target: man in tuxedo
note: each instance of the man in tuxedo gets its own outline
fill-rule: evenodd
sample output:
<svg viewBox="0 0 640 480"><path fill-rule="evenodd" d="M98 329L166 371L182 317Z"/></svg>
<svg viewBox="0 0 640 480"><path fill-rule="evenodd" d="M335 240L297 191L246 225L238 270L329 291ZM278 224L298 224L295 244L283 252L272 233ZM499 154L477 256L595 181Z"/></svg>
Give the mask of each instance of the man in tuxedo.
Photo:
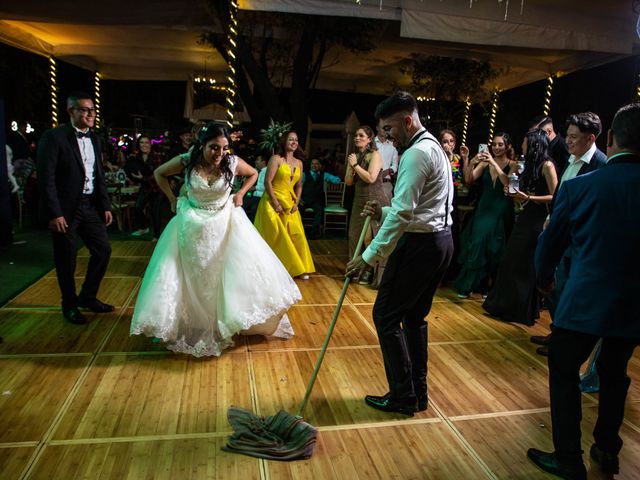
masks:
<svg viewBox="0 0 640 480"><path fill-rule="evenodd" d="M85 308L97 313L113 312L114 307L101 302L96 297L102 279L107 269L111 251L106 228L113 221L101 163L101 148L97 136L90 130L94 124L96 111L90 95L78 92L70 95L67 100L67 110L71 121L67 125L46 131L41 138L38 149L38 177L41 199L41 209L52 235L55 267L62 298L62 311L65 319L74 324L83 324L88 321L78 308ZM76 264L78 236L84 243L91 254L84 283L77 296L74 277Z"/></svg>
<svg viewBox="0 0 640 480"><path fill-rule="evenodd" d="M590 449L591 459L607 474L617 474L619 469L618 455L623 443L619 435L630 380L626 373L628 363L636 346L640 345L640 314L634 300L640 290L640 257L636 251L640 242L640 224L637 220L640 209L640 195L637 188L640 183L640 103L626 105L617 112L607 136L608 165L590 174L565 182L559 192L549 226L540 237L536 254L537 281L542 292L553 289L554 272L570 245L573 253L568 277L557 308L554 320L555 327L549 345L549 381L554 452L549 453L534 449L528 451L529 458L544 470L564 478L587 479L581 449L581 403L579 370L598 341L602 337L601 353L596 363L600 379L598 417L593 434L595 442Z"/></svg>
<svg viewBox="0 0 640 480"><path fill-rule="evenodd" d="M378 105L375 114L384 132L405 148L399 166L396 186L391 206L380 209L378 202L367 202L362 213L382 222L379 231L362 255L347 264L347 275L356 274L388 257L373 310L373 316L382 352L389 389L385 396L367 395L364 400L370 407L387 412L397 412L410 415L428 408L427 383L427 323L425 319L430 310L434 294L449 265L453 251L451 232L453 187L450 163L439 143L421 124L415 99L407 92L398 92Z"/></svg>
<svg viewBox="0 0 640 480"><path fill-rule="evenodd" d="M568 180L595 170L605 165L607 161L606 155L598 149L595 142L602 130L602 125L599 117L594 113L588 112L569 115L567 122L567 145L570 155L567 165L558 184L550 210L554 210L555 198L561 185ZM555 312L570 268L571 258L571 250L567 249L559 265L554 290L544 297L552 319L555 317ZM531 342L542 345L536 352L546 357L548 350L547 346L550 339L550 335L544 336L531 336Z"/></svg>

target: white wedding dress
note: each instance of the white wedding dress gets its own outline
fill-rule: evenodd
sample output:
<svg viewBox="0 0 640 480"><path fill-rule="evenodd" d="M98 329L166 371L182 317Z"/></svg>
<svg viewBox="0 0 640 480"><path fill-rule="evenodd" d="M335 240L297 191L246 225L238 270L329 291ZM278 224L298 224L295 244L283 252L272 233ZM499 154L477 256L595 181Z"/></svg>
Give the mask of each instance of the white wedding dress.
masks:
<svg viewBox="0 0 640 480"><path fill-rule="evenodd" d="M292 278L249 220L241 207L235 207L224 177L217 178L210 186L197 172L193 171L185 183L187 195L178 199L177 214L169 223L159 239L143 279L134 310L130 333L156 337L166 342L169 349L198 357L215 355L219 356L223 350L233 345L232 337L237 333L269 335L289 339L294 333L286 313L290 306L301 299L301 294ZM238 161L231 155L230 169L234 172Z"/></svg>

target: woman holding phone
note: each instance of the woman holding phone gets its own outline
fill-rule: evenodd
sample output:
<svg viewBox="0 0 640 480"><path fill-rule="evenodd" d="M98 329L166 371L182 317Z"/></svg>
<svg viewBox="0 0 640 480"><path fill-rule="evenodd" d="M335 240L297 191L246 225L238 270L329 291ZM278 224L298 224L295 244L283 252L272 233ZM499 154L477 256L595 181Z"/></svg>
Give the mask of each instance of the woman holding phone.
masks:
<svg viewBox="0 0 640 480"><path fill-rule="evenodd" d="M478 181L482 181L483 191L473 217L462 232L460 242L461 248L458 258L460 271L455 281L455 287L460 298L467 298L471 292L476 291L486 279L490 280L494 276L505 248L508 236L513 225L514 215L512 198L504 195L503 189L508 183L509 172L516 172L518 167L517 162L513 161L514 151L510 135L501 131L492 138L491 151L481 144L477 155L473 157L464 170L465 183L470 185ZM485 285L483 293L488 291Z"/></svg>

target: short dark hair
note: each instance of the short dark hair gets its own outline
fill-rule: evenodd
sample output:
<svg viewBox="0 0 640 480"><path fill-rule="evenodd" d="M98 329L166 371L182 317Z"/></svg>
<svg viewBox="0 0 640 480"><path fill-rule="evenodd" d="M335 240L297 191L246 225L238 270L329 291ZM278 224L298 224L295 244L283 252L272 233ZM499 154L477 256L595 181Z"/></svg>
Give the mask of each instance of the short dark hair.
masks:
<svg viewBox="0 0 640 480"><path fill-rule="evenodd" d="M591 133L598 137L602 131L602 124L598 115L592 112L582 112L584 113L573 114L568 117L566 124L567 128L571 125L575 126L583 133Z"/></svg>
<svg viewBox="0 0 640 480"><path fill-rule="evenodd" d="M69 108L79 100L93 100L93 97L89 94L85 92L81 91L72 91L67 97L67 108Z"/></svg>
<svg viewBox="0 0 640 480"><path fill-rule="evenodd" d="M539 115L530 120L529 124L528 125L528 130L540 129L549 123L553 123L553 122L552 118L546 115Z"/></svg>
<svg viewBox="0 0 640 480"><path fill-rule="evenodd" d="M399 91L382 101L377 107L374 115L376 119L387 118L395 114L401 112L411 114L418 111L417 103L415 99L409 92Z"/></svg>
<svg viewBox="0 0 640 480"><path fill-rule="evenodd" d="M618 147L625 149L635 150L640 152L640 103L636 102L622 107L617 111L612 123L611 128L615 140Z"/></svg>

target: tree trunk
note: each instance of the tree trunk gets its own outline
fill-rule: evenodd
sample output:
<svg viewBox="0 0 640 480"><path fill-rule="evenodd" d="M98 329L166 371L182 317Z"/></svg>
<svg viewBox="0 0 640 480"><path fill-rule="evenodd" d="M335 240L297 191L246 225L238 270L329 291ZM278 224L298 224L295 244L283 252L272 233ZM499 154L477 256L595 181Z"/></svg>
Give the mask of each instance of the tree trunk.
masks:
<svg viewBox="0 0 640 480"><path fill-rule="evenodd" d="M293 123L301 145L304 149L307 136L308 126L309 84L310 80L309 76L310 72L310 67L313 63L313 54L317 33L315 29L305 29L302 35L294 63L292 77L290 96L290 109Z"/></svg>

